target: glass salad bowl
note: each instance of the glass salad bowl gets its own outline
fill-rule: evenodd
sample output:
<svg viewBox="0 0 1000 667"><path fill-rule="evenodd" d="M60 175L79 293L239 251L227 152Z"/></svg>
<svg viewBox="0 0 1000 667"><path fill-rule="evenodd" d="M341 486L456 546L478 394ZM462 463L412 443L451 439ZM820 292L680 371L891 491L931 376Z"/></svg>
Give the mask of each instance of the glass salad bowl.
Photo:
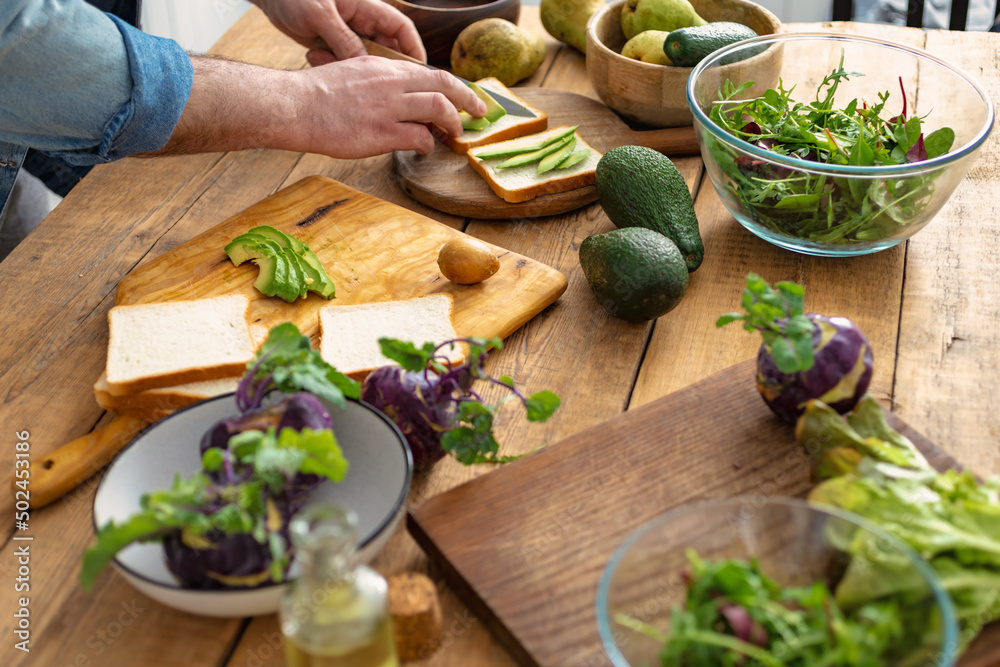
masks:
<svg viewBox="0 0 1000 667"><path fill-rule="evenodd" d="M956 67L920 49L867 37L829 33L784 33L741 41L713 52L695 67L687 83L686 94L704 163L711 182L728 210L747 230L780 247L812 255L845 256L870 253L892 247L918 232L937 214L969 170L993 126L994 109L990 98L980 85ZM780 83L772 86L753 81L737 64L771 46L782 49Z"/></svg>
<svg viewBox="0 0 1000 667"><path fill-rule="evenodd" d="M601 577L596 599L598 628L603 647L614 667L698 667L722 664L783 665L853 664L886 667L949 667L954 664L958 635L954 606L931 567L907 545L851 513L814 507L798 499L767 499L758 494L684 506L653 519L633 533L616 551ZM852 647L859 653L857 662L845 659ZM891 636L888 649L878 643Z"/></svg>

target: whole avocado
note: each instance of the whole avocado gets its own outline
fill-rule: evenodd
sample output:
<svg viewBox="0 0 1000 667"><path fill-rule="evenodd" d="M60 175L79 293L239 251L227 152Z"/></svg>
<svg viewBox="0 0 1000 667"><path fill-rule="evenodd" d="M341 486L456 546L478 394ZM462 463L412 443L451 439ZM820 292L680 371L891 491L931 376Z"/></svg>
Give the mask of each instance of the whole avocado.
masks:
<svg viewBox="0 0 1000 667"><path fill-rule="evenodd" d="M627 145L614 148L603 155L596 168L596 187L599 200L608 218L617 228L643 227L664 235L671 239L683 255L688 271L695 271L700 265L704 256L704 249L691 195L683 178L670 160L659 152L645 147Z"/></svg>
<svg viewBox="0 0 1000 667"><path fill-rule="evenodd" d="M579 254L581 267L596 299L607 312L627 321L640 322L657 318L675 308L687 290L689 275L681 253L670 239L654 231L638 226L589 236L581 244Z"/></svg>

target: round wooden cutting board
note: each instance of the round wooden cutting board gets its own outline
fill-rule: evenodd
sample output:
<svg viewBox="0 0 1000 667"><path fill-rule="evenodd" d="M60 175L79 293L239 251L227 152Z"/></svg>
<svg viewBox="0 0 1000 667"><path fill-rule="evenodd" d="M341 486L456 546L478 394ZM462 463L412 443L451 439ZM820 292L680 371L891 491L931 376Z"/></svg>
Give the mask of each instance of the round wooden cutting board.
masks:
<svg viewBox="0 0 1000 667"><path fill-rule="evenodd" d="M431 154L422 156L413 151L398 151L394 153L394 162L400 185L407 194L425 205L449 214L482 219L502 219L529 218L560 214L591 203L597 199L596 188L592 185L566 192L546 195L522 203L508 203L492 192L484 179L472 169L465 154L458 155L442 144L437 144ZM579 125L578 132L588 144L602 153L620 145L637 145L649 147L670 155L693 155L699 152L693 128L687 127L642 131L633 130L612 110L597 100L567 91L539 88L518 88L513 91L526 103L548 113L548 128L564 125Z"/></svg>

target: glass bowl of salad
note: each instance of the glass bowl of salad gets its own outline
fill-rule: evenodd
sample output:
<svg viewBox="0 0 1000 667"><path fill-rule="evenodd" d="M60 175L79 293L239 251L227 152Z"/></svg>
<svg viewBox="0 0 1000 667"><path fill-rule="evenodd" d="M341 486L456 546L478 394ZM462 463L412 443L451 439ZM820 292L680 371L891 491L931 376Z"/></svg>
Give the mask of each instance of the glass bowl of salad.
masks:
<svg viewBox="0 0 1000 667"><path fill-rule="evenodd" d="M714 188L737 221L756 235L783 248L814 255L845 256L872 253L897 245L920 230L938 213L973 164L993 125L994 109L990 98L980 85L956 67L920 49L868 37L830 33L782 33L739 42L713 52L693 69L685 89L703 160ZM739 62L775 45L782 50L780 78L776 86L761 85L739 68Z"/></svg>
<svg viewBox="0 0 1000 667"><path fill-rule="evenodd" d="M666 513L639 528L616 551L602 575L596 599L598 627L604 649L614 667L714 667L721 664L748 667L931 667L951 667L955 662L959 637L954 605L931 567L907 545L857 516L840 510L819 508L797 499L765 498L759 494L689 505Z"/></svg>

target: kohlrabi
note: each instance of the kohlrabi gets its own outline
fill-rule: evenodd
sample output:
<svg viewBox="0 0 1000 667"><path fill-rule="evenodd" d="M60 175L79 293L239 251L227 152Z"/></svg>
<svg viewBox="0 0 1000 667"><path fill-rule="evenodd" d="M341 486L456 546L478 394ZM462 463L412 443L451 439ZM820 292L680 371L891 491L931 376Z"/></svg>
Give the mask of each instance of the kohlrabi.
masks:
<svg viewBox="0 0 1000 667"><path fill-rule="evenodd" d="M784 421L794 423L808 400L818 399L842 413L851 410L867 390L872 376L873 357L870 343L858 326L845 317L831 317L803 312L804 287L792 282L778 282L773 289L757 275L749 273L742 299L745 314L731 313L719 317L717 327L740 320L748 331L761 331L763 341L758 353L756 381L757 389L770 409Z"/></svg>
<svg viewBox="0 0 1000 667"><path fill-rule="evenodd" d="M283 579L291 562L287 526L310 489L323 480L341 481L349 468L332 431L332 419L320 396L334 405L343 405L345 395L356 399L359 385L328 366L293 324L276 326L241 381L235 396L238 413L218 422L205 433L200 444L201 470L185 481L178 475L170 488L143 494L139 511L120 524L112 521L99 529L96 544L85 552L81 574L82 585L88 590L103 567L123 548L134 542L162 541L168 568L184 586L196 588L250 587Z"/></svg>
<svg viewBox="0 0 1000 667"><path fill-rule="evenodd" d="M427 342L420 349L411 343L390 339L380 339L382 354L400 365L377 368L362 383L361 398L386 414L403 432L412 450L415 464L419 469L429 466L450 452L462 463L504 462L514 457L498 455L499 445L492 432L494 416L503 401L493 405L486 404L474 385L478 381L503 388L524 406L528 421L545 422L560 405L560 399L550 391L543 391L527 396L518 391L510 377L492 378L484 369L488 348L502 348L502 340L469 338L445 342L439 345ZM467 343L469 352L463 364L452 366L439 351L455 343Z"/></svg>

